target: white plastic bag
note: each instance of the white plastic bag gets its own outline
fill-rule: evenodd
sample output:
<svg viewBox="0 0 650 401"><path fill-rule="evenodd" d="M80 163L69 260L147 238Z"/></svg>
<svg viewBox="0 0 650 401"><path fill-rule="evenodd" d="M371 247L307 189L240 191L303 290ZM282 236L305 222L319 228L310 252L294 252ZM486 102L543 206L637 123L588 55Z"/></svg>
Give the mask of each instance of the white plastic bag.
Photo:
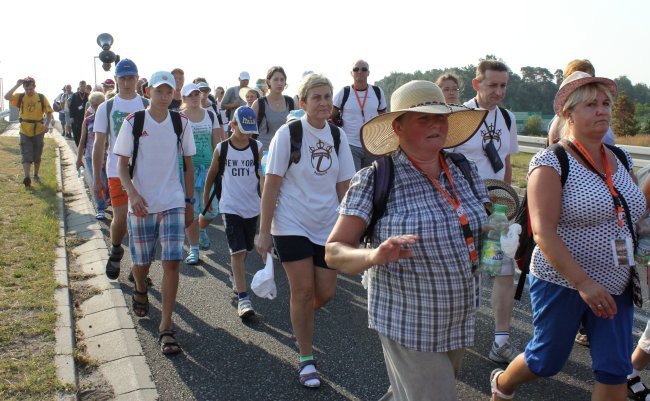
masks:
<svg viewBox="0 0 650 401"><path fill-rule="evenodd" d="M251 288L256 295L261 298L267 298L271 300L275 298L277 294L277 289L274 280L274 271L273 260L271 254L267 253L265 266L260 270L256 272L252 280Z"/></svg>
<svg viewBox="0 0 650 401"><path fill-rule="evenodd" d="M521 232L522 228L519 224L515 223L509 226L509 232L505 235L501 234L500 241L502 250L505 255L510 258L514 258L516 252L519 244L519 236Z"/></svg>

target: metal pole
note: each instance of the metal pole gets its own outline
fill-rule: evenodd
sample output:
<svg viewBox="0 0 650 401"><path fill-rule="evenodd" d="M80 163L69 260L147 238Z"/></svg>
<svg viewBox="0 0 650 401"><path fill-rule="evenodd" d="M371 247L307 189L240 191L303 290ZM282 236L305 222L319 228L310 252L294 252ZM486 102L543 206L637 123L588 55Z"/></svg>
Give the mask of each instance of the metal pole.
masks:
<svg viewBox="0 0 650 401"><path fill-rule="evenodd" d="M94 77L94 85L97 86L96 68L96 58L98 58L99 57L95 56L93 58Z"/></svg>

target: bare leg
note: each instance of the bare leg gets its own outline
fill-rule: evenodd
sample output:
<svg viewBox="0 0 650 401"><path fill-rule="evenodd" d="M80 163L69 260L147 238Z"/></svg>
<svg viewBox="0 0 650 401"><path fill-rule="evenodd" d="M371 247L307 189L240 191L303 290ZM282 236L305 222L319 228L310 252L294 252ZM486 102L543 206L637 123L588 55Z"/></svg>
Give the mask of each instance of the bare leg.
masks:
<svg viewBox="0 0 650 401"><path fill-rule="evenodd" d="M233 277L235 284L236 289L238 293L245 292L247 291L247 288L245 276L245 260L247 255L247 251L243 251L231 255L231 264L233 273Z"/></svg>
<svg viewBox="0 0 650 401"><path fill-rule="evenodd" d="M607 385L602 383L596 382L593 389L591 401L625 401L627 398L627 391L626 384L611 385Z"/></svg>
<svg viewBox="0 0 650 401"><path fill-rule="evenodd" d="M291 296L290 301L290 313L293 330L299 345L300 356L309 356L313 354L312 346L314 327L314 311L313 307L314 289L314 272L313 259L311 257L298 261L282 263L289 280Z"/></svg>
<svg viewBox="0 0 650 401"><path fill-rule="evenodd" d="M513 276L498 276L494 278L494 282L491 300L495 318L495 331L499 332L508 331L509 333L512 318L512 314L514 306L514 298L515 288Z"/></svg>
<svg viewBox="0 0 650 401"><path fill-rule="evenodd" d="M185 234L187 238L190 245L194 245L198 244L199 240L199 229L198 220L194 220L192 224L187 228L185 230Z"/></svg>
<svg viewBox="0 0 650 401"><path fill-rule="evenodd" d="M127 224L126 224L128 208L127 205L122 205L120 206L113 206L113 219L110 226L110 234L111 242L115 245L121 244L123 239L126 234L127 230Z"/></svg>
<svg viewBox="0 0 650 401"><path fill-rule="evenodd" d="M30 177L30 173L31 163L24 163L22 164L24 171L24 177Z"/></svg>
<svg viewBox="0 0 650 401"><path fill-rule="evenodd" d="M40 168L40 162L34 162L34 176L38 176L38 175Z"/></svg>
<svg viewBox="0 0 650 401"><path fill-rule="evenodd" d="M162 306L161 321L159 327L160 331L171 329L172 325L172 314L175 308L176 299L179 281L179 265L180 261L167 261L162 261L163 271L163 275L161 292L162 298Z"/></svg>
<svg viewBox="0 0 650 401"><path fill-rule="evenodd" d="M145 281L147 276L150 269L150 265L133 265L132 270L134 278L135 285L135 289L140 292L145 292L147 288L147 285ZM142 295L134 294L137 301L144 304L147 300L146 295Z"/></svg>
<svg viewBox="0 0 650 401"><path fill-rule="evenodd" d="M337 276L337 271L335 270L316 267L314 269L314 286L313 309L317 310L325 305L333 296L336 290Z"/></svg>
<svg viewBox="0 0 650 401"><path fill-rule="evenodd" d="M524 383L534 380L538 377L530 371L525 362L523 352L513 360L508 366L504 373L499 376L497 381L499 391L505 394L511 394L515 391L517 387ZM498 396L495 400L501 400Z"/></svg>
<svg viewBox="0 0 650 401"><path fill-rule="evenodd" d="M635 369L640 371L644 369L650 362L650 354L644 352L641 348L637 346L634 351L632 355L632 364Z"/></svg>

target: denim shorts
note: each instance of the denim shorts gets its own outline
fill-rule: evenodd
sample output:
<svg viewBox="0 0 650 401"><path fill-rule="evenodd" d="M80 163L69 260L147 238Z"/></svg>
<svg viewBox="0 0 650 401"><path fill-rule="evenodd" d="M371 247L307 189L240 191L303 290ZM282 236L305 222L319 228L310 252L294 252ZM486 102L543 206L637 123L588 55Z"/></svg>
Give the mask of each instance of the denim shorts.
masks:
<svg viewBox="0 0 650 401"><path fill-rule="evenodd" d="M590 351L592 359L592 368L596 381L604 384L613 385L626 383L628 374L632 371L631 358L633 347L632 335L633 305L629 287L622 295L612 295L617 305L617 313L613 319L600 318L595 315L579 295L578 291L542 280L531 274L529 280L534 332L533 337L525 349L525 361L531 372L538 376L549 377L559 372L568 359L574 344L575 336L581 323L584 327L590 343Z"/></svg>
<svg viewBox="0 0 650 401"><path fill-rule="evenodd" d="M139 217L129 212L128 217L129 246L133 265L146 266L151 264L155 256L155 248L157 240L160 239L161 249L161 261L174 261L183 259L183 246L185 235L184 231L185 227L185 208L174 208L162 212L149 214L145 217Z"/></svg>
<svg viewBox="0 0 650 401"><path fill-rule="evenodd" d="M205 206L203 202L203 192L204 194L203 188L196 188L195 186L193 198L195 199L194 210L194 220L198 222L199 215L204 210ZM204 216L207 220L212 220L218 216L218 202L215 197L212 202L212 211L207 212Z"/></svg>

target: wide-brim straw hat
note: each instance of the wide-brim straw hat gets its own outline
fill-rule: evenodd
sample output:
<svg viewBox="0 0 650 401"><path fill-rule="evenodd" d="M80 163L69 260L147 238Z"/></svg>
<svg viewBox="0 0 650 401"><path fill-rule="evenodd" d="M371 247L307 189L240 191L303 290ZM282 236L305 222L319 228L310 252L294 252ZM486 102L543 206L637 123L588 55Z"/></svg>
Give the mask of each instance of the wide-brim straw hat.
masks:
<svg viewBox="0 0 650 401"><path fill-rule="evenodd" d="M554 99L554 112L559 115L568 97L577 89L585 85L593 83L601 83L608 87L610 90L612 97L615 98L617 94L617 85L613 80L601 77L594 77L587 73L581 71L577 71L568 76L562 83Z"/></svg>
<svg viewBox="0 0 650 401"><path fill-rule="evenodd" d="M242 100L246 101L246 96L250 90L254 91L258 93L258 98L262 97L263 95L259 89L258 88L250 87L241 87L239 91L239 95Z"/></svg>
<svg viewBox="0 0 650 401"><path fill-rule="evenodd" d="M503 205L507 208L506 215L510 221L515 218L520 208L520 201L518 193L508 184L502 180L490 179L485 179L484 183L488 191L489 196L492 203Z"/></svg>
<svg viewBox="0 0 650 401"><path fill-rule="evenodd" d="M446 104L442 90L432 82L421 80L414 80L399 87L391 96L391 107L393 111L375 117L361 127L361 139L363 147L370 153L378 156L387 154L396 150L399 144L399 139L393 130L392 125L393 120L408 112L413 112L448 115L448 133L443 148L452 148L460 145L470 139L480 126L487 114L487 110L475 110L459 105Z"/></svg>

